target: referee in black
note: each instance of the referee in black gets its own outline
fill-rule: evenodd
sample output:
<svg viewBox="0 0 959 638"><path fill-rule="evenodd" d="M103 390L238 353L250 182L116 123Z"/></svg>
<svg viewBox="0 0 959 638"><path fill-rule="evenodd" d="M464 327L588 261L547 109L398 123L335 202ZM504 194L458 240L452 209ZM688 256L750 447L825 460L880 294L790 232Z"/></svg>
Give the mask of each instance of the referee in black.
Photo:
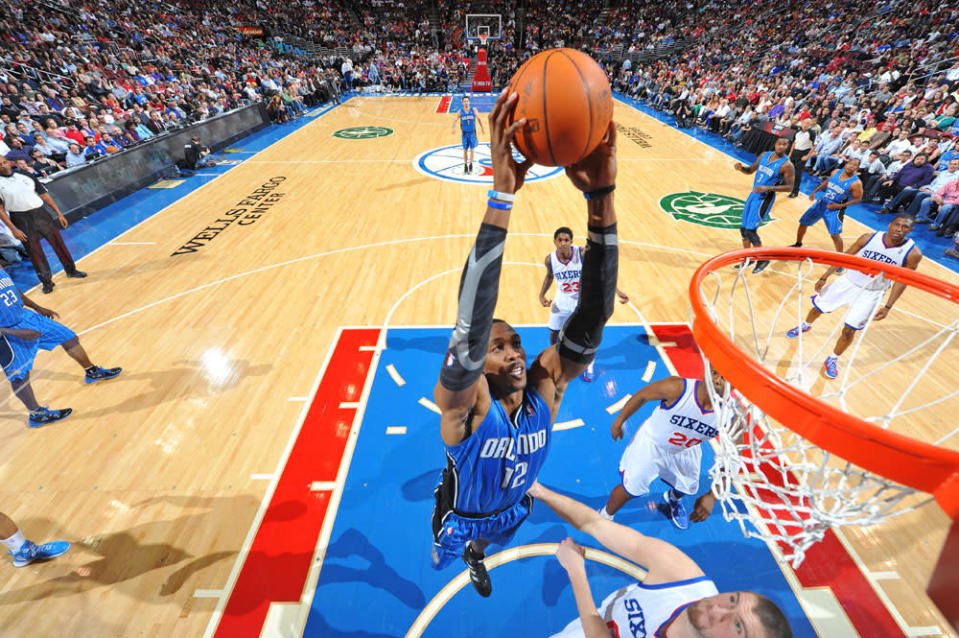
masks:
<svg viewBox="0 0 959 638"><path fill-rule="evenodd" d="M814 132L809 131L814 121L808 117L801 121L800 130L796 132L789 154L790 160L794 166L795 172L793 187L792 191L788 197L793 198L798 196L801 179L805 168L807 157L812 148L815 138Z"/></svg>
<svg viewBox="0 0 959 638"><path fill-rule="evenodd" d="M68 277L81 278L88 276L84 272L77 270L74 261L49 213L43 208L46 203L56 214L60 227L67 228L68 222L47 190L35 177L14 171L9 160L0 156L0 220L9 227L16 239L25 242L31 262L42 285L43 294L52 292L54 285L49 265L40 242L41 238L46 238L57 255Z"/></svg>

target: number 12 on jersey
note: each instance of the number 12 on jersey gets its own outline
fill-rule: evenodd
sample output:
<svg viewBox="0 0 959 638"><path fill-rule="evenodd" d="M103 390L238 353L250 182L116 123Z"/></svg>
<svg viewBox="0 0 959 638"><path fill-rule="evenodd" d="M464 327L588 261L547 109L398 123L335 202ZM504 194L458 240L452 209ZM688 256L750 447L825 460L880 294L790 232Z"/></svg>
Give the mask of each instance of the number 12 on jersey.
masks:
<svg viewBox="0 0 959 638"><path fill-rule="evenodd" d="M513 467L509 467L505 469L505 475L501 484L501 489L507 489L519 487L525 482L525 476L528 470L528 462L519 462Z"/></svg>

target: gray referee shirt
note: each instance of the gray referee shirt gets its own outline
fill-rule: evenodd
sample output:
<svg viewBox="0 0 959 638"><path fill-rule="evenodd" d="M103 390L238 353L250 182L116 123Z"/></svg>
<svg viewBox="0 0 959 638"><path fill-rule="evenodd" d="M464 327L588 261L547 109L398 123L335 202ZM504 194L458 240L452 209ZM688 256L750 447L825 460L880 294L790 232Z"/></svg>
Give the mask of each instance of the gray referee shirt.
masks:
<svg viewBox="0 0 959 638"><path fill-rule="evenodd" d="M47 189L34 177L14 171L10 176L0 175L0 202L8 213L24 212L43 207L44 201L38 196L47 193Z"/></svg>
<svg viewBox="0 0 959 638"><path fill-rule="evenodd" d="M807 151L812 147L813 143L811 132L800 130L795 134L793 151Z"/></svg>

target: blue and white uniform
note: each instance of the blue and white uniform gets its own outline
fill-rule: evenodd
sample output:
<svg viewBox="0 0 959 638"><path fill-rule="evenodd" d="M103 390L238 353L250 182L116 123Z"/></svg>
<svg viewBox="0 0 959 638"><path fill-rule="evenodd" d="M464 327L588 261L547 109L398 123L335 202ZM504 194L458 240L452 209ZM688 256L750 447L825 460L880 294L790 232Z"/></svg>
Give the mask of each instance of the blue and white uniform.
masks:
<svg viewBox="0 0 959 638"><path fill-rule="evenodd" d="M622 455L619 470L622 476L622 484L627 493L634 497L648 493L650 486L657 476L683 494L694 494L698 492L702 452L700 445L703 441L714 437L718 434L715 410L705 410L698 402L697 390L702 380L683 379L684 388L682 394L671 404L662 401L636 432Z"/></svg>
<svg viewBox="0 0 959 638"><path fill-rule="evenodd" d="M580 283L582 268L582 247L573 246L569 261L564 261L559 258L558 251L554 250L550 255L550 265L556 286L556 293L551 308L551 312L548 326L551 331L558 331L562 329L569 317L575 309L579 299Z"/></svg>
<svg viewBox="0 0 959 638"><path fill-rule="evenodd" d="M749 230L756 230L764 219L768 216L775 199L775 192L755 193L751 192L747 198L744 206L742 218L742 228ZM753 189L760 186L775 186L781 184L780 171L783 164L789 160L788 156L784 156L776 160L772 160L773 152L769 151L761 158L754 177Z"/></svg>
<svg viewBox="0 0 959 638"><path fill-rule="evenodd" d="M4 362L4 371L8 379L14 381L23 378L32 368L33 362L38 349L51 350L76 336L74 332L58 322L43 316L24 307L20 294L15 285L6 273L1 273L0 278L0 327L36 331L41 334L36 340L27 340L12 336L4 336L10 351L0 353L0 357Z"/></svg>
<svg viewBox="0 0 959 638"><path fill-rule="evenodd" d="M812 297L812 303L821 313L829 313L843 306L849 306L844 319L845 325L857 331L864 327L882 301L886 291L891 285L891 281L883 277L869 275L854 269L848 269L842 277L830 283L818 294ZM889 246L885 240L885 233L876 232L856 254L864 258L900 266L904 264L908 255L915 246L913 240L907 238L900 246Z"/></svg>
<svg viewBox="0 0 959 638"><path fill-rule="evenodd" d="M842 179L842 171L838 170L829 178L823 196L807 210L800 219L800 225L811 226L824 219L829 235L839 235L842 231L841 209L833 210L827 209L829 203L842 204L850 199L852 187L861 180L855 174L847 179Z"/></svg>
<svg viewBox="0 0 959 638"><path fill-rule="evenodd" d="M476 134L476 112L472 104L468 110L461 105L458 115L460 119L461 130L462 134L462 146L465 150L477 148L478 144L478 140Z"/></svg>
<svg viewBox="0 0 959 638"><path fill-rule="evenodd" d="M719 593L714 583L703 575L697 578L648 586L638 582L615 591L604 599L598 610L613 636L620 638L660 638L666 626L691 604ZM550 638L581 638L585 636L581 621L579 617Z"/></svg>
<svg viewBox="0 0 959 638"><path fill-rule="evenodd" d="M448 463L434 492L435 504L433 515L433 566L439 570L459 558L467 541L478 539L501 545L508 543L518 527L531 511L532 499L526 492L536 479L546 459L551 441L551 413L548 405L532 385L524 389L523 401L511 418L499 400L492 399L489 412L473 433L456 446L446 446Z"/></svg>

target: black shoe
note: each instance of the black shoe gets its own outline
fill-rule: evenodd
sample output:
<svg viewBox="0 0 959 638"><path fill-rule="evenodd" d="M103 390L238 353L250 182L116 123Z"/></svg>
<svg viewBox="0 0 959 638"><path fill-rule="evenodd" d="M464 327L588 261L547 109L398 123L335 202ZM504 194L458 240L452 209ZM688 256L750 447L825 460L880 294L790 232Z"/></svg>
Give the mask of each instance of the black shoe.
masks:
<svg viewBox="0 0 959 638"><path fill-rule="evenodd" d="M876 211L876 214L887 214L893 212L885 206Z"/></svg>
<svg viewBox="0 0 959 638"><path fill-rule="evenodd" d="M758 260L755 265L753 271L754 274L758 274L768 267L770 263L770 260Z"/></svg>
<svg viewBox="0 0 959 638"><path fill-rule="evenodd" d="M36 428L62 420L68 417L72 413L72 409L68 408L56 410L51 410L45 407L41 407L36 411L30 412L28 422L28 426L32 428Z"/></svg>
<svg viewBox="0 0 959 638"><path fill-rule="evenodd" d="M933 220L923 219L919 219L914 222L915 225L926 224L931 224Z"/></svg>
<svg viewBox="0 0 959 638"><path fill-rule="evenodd" d="M793 244L789 247L798 248L799 248L803 246L804 245L800 242L798 242Z"/></svg>
<svg viewBox="0 0 959 638"><path fill-rule="evenodd" d="M485 598L491 596L492 587L490 577L483 561L484 556L478 558L474 558L473 553L468 543L462 557L469 569L470 578L471 582L478 593Z"/></svg>
<svg viewBox="0 0 959 638"><path fill-rule="evenodd" d="M798 194L796 193L790 193L788 196L788 198L797 198L798 196Z"/></svg>
<svg viewBox="0 0 959 638"><path fill-rule="evenodd" d="M949 232L948 230L944 228L940 228L936 233L937 238L938 237L943 237L950 233Z"/></svg>
<svg viewBox="0 0 959 638"><path fill-rule="evenodd" d="M42 291L44 294L48 294L52 292L54 288L55 284L51 281L43 281L42 284Z"/></svg>
<svg viewBox="0 0 959 638"><path fill-rule="evenodd" d="M87 273L77 270L73 270L75 271L66 273L66 276L70 278L83 278L87 277Z"/></svg>
<svg viewBox="0 0 959 638"><path fill-rule="evenodd" d="M122 368L118 367L114 368L104 368L97 366L95 366L85 371L85 384L93 383L102 380L112 379L117 376L122 372Z"/></svg>

